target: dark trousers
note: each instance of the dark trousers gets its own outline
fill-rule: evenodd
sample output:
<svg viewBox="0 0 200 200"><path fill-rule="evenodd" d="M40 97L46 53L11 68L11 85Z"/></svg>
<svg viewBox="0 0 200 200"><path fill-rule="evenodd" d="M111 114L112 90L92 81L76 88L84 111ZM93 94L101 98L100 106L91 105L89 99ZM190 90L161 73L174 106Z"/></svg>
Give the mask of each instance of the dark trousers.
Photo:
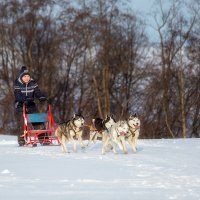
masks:
<svg viewBox="0 0 200 200"><path fill-rule="evenodd" d="M24 121L23 112L16 112L15 116L16 114L17 128L18 143L25 141L24 140L24 136L23 138L24 132Z"/></svg>
<svg viewBox="0 0 200 200"><path fill-rule="evenodd" d="M17 108L16 111L15 115L17 123L17 132L18 140L18 144L22 144L25 143L24 138L24 123L23 108L22 106L21 106ZM28 114L32 113L36 113L37 112L37 108L36 108L35 104L31 106L27 106L27 112Z"/></svg>

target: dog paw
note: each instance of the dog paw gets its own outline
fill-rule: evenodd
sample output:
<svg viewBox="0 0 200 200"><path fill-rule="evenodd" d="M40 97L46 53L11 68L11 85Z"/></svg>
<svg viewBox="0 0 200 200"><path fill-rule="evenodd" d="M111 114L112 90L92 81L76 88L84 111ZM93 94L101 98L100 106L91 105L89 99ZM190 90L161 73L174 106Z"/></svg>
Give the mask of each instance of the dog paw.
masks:
<svg viewBox="0 0 200 200"><path fill-rule="evenodd" d="M136 153L136 149L134 147L133 152L134 153Z"/></svg>
<svg viewBox="0 0 200 200"><path fill-rule="evenodd" d="M105 155L106 154L105 151L101 151L103 152L100 154Z"/></svg>
<svg viewBox="0 0 200 200"><path fill-rule="evenodd" d="M118 154L118 153L115 148L113 148L113 152L114 154Z"/></svg>
<svg viewBox="0 0 200 200"><path fill-rule="evenodd" d="M68 151L64 151L61 153L66 154L71 153Z"/></svg>

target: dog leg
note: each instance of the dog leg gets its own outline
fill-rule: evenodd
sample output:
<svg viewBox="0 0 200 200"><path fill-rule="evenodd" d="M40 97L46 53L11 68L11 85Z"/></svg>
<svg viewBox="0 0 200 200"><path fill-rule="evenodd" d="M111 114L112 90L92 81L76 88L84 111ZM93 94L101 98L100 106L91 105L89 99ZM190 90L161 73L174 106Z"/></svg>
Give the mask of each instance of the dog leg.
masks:
<svg viewBox="0 0 200 200"><path fill-rule="evenodd" d="M77 152L77 141L73 139L72 141L73 147L74 152Z"/></svg>
<svg viewBox="0 0 200 200"><path fill-rule="evenodd" d="M136 152L137 148L137 138L135 136L133 139L133 144Z"/></svg>
<svg viewBox="0 0 200 200"><path fill-rule="evenodd" d="M139 130L136 130L135 135L133 138L133 142L134 142L135 149L137 149L137 143L139 136Z"/></svg>
<svg viewBox="0 0 200 200"><path fill-rule="evenodd" d="M139 136L139 131L137 130L135 134L135 147L137 150L137 143Z"/></svg>
<svg viewBox="0 0 200 200"><path fill-rule="evenodd" d="M86 147L84 143L83 144L82 136L79 136L78 139L80 145L83 150L85 147Z"/></svg>
<svg viewBox="0 0 200 200"><path fill-rule="evenodd" d="M103 144L102 151L102 155L105 155L105 148Z"/></svg>
<svg viewBox="0 0 200 200"><path fill-rule="evenodd" d="M105 152L106 144L106 138L104 137L107 137L103 135L102 140L102 155L105 155L106 150ZM103 132L103 134L104 134L104 133Z"/></svg>
<svg viewBox="0 0 200 200"><path fill-rule="evenodd" d="M128 152L126 146L125 138L123 137L121 137L121 143L123 147L123 150L124 154L128 154Z"/></svg>
<svg viewBox="0 0 200 200"><path fill-rule="evenodd" d="M103 143L102 149L102 153L101 151L102 155L105 155L105 151L106 153L105 148L105 144Z"/></svg>
<svg viewBox="0 0 200 200"><path fill-rule="evenodd" d="M69 153L67 149L66 140L67 140L65 136L63 134L60 142L61 142L61 149L63 153Z"/></svg>
<svg viewBox="0 0 200 200"><path fill-rule="evenodd" d="M98 135L97 131L96 133L95 131L95 137L94 135L93 143L96 144L97 139Z"/></svg>
<svg viewBox="0 0 200 200"><path fill-rule="evenodd" d="M111 139L113 146L113 151L116 155L117 154L116 147L117 145L119 147L120 146L119 142L117 138L112 138L112 141Z"/></svg>
<svg viewBox="0 0 200 200"><path fill-rule="evenodd" d="M123 146L121 140L121 136L118 136L120 137L116 139L116 143L117 143L121 151L125 150L123 148Z"/></svg>
<svg viewBox="0 0 200 200"><path fill-rule="evenodd" d="M118 154L117 150L116 152L117 141L115 137L115 139L112 137L111 136L109 144L112 146L112 150L114 154Z"/></svg>
<svg viewBox="0 0 200 200"><path fill-rule="evenodd" d="M116 143L111 140L110 144L112 145L112 149L114 154L118 154L118 152L116 150Z"/></svg>
<svg viewBox="0 0 200 200"><path fill-rule="evenodd" d="M90 133L90 137L87 145L88 147L90 145L92 141L95 142L93 141L95 134L94 130L93 132Z"/></svg>
<svg viewBox="0 0 200 200"><path fill-rule="evenodd" d="M102 149L102 155L105 155L106 149L107 146L110 140L110 135L109 137L108 133L101 133L103 134L102 141L103 144Z"/></svg>
<svg viewBox="0 0 200 200"><path fill-rule="evenodd" d="M134 153L136 152L135 142L134 144L133 140L135 139L132 138L130 138L127 140L130 145L131 146Z"/></svg>
<svg viewBox="0 0 200 200"><path fill-rule="evenodd" d="M74 153L75 152L77 152L76 145L75 132L71 130L70 129L69 138L69 140L72 144Z"/></svg>
<svg viewBox="0 0 200 200"><path fill-rule="evenodd" d="M82 135L82 131L76 133L77 135L77 137L80 147L83 149L86 147L84 143L83 142Z"/></svg>
<svg viewBox="0 0 200 200"><path fill-rule="evenodd" d="M115 155L116 154L117 154L116 148L116 144L112 141L111 136L107 133L106 132L102 139L103 143L102 154L106 154L105 153L107 149L111 149Z"/></svg>

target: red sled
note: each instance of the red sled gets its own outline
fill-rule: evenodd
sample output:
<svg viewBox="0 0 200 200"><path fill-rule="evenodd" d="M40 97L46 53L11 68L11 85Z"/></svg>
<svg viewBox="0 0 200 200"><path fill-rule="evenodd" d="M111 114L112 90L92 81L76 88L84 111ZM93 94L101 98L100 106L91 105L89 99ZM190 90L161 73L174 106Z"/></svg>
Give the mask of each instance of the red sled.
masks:
<svg viewBox="0 0 200 200"><path fill-rule="evenodd" d="M37 113L27 114L26 110L26 106L25 103L23 107L24 125L24 139L27 145L37 146L38 142L39 143L42 145L59 145L60 143L58 139L55 135L56 128L56 124L53 117L52 112L51 106L50 104L46 105L48 106L47 113Z"/></svg>

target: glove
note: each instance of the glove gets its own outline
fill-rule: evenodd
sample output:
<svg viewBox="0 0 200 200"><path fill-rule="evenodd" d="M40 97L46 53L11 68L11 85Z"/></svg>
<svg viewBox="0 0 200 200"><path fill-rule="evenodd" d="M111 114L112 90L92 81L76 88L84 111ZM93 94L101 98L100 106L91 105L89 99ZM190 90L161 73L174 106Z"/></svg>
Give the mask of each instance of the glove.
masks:
<svg viewBox="0 0 200 200"><path fill-rule="evenodd" d="M40 103L41 102L43 102L47 100L46 97L42 96L39 98Z"/></svg>
<svg viewBox="0 0 200 200"><path fill-rule="evenodd" d="M52 98L48 98L47 100L48 104L52 104Z"/></svg>

